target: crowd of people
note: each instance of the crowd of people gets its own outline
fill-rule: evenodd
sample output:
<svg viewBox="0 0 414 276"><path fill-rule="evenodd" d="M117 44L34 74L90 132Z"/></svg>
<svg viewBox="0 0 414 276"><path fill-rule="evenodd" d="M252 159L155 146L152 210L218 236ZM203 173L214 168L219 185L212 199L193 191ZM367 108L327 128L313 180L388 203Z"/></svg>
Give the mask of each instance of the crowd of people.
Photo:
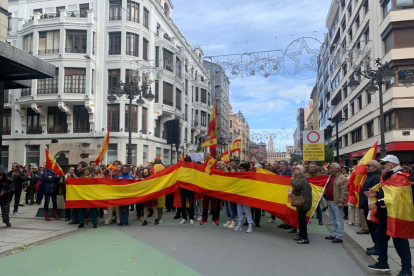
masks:
<svg viewBox="0 0 414 276"><path fill-rule="evenodd" d="M387 252L389 236L387 236L387 210L384 203L384 191L373 192L372 188L382 181L394 181L398 177L398 181L409 181L413 186L414 178L411 166L401 165L397 157L389 155L379 161L370 160L367 165L367 176L359 196L359 206L357 207L347 202L348 188L349 168L340 166L337 162L330 164L326 167L320 167L314 162L304 165L295 162L291 167L286 161L258 164L254 161L239 164L234 162L229 163L218 161L215 169L227 172L256 172L258 167L278 175L291 176L291 190L288 196L298 200L295 204L297 210L298 230L283 222L278 228L290 229L289 233L296 233L294 240L299 244L309 244L306 216L312 205L312 187L306 179L323 175L330 175L323 194L315 213L320 225L323 225L322 212L328 210L332 228L331 235L324 238L334 243L342 243L344 235L344 221L348 220L349 225L360 225L361 229L358 234L370 234L374 245L366 250L367 255L378 255L378 262L368 268L385 272L390 271L387 261ZM259 229L261 218L266 211L257 208L200 194L181 187L178 194L171 194L155 199L127 206L115 206L104 208L86 208L66 209L65 220L82 228L90 222L93 228L97 228L99 218L104 218L104 225L115 223L117 227L129 226L130 212L136 212L135 219L142 222L142 226L148 226L148 217L154 217L153 225L162 224L163 211L175 213L174 219L180 219L179 224L195 224L196 217L200 225L207 225L209 214L214 225L219 226L220 211L223 207L228 220L223 226L236 232L243 231L243 226L247 226L246 233L253 233L253 225ZM49 214L49 203L52 201L54 219L58 220L57 196L61 191L65 195L64 179L75 178L104 178L127 179L140 181L163 170L168 165L163 165L159 158L145 167L124 165L118 159L107 166L101 166L92 161L88 164L82 161L76 167L70 167L65 177L57 176L53 171L42 166L23 166L13 162L11 171L7 172L0 164L0 201L3 224L11 228L9 215L11 203L14 197L13 214L17 217L19 206L39 204L43 201L45 220L51 221ZM394 245L401 259L402 269L399 276L412 275L411 256L408 239L393 238ZM378 224L369 219L370 210L377 209ZM272 216L266 223L274 223L276 218ZM378 197L377 201L372 203L368 200L372 197ZM183 162L191 162L191 158L187 156Z"/></svg>

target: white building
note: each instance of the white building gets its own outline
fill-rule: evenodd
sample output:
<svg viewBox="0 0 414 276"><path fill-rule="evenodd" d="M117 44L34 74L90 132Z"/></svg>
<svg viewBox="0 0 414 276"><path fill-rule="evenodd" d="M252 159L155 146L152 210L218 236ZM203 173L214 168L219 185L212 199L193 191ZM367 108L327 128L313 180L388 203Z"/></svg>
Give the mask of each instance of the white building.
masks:
<svg viewBox="0 0 414 276"><path fill-rule="evenodd" d="M332 118L346 118L339 126L339 154L342 159L351 159L350 163L355 163L376 141L380 142L379 97L378 92L371 96L366 91L370 81L363 77L358 79L361 83L355 90L351 90L347 85L351 75L358 68L364 70L375 69L374 60L380 58L382 63L389 62L391 68L398 70L406 67L412 72L414 68L414 5L413 1L386 0L382 1L366 0L362 1L348 0L339 1L333 0L326 21L326 25L329 30L329 44L330 60L329 67L331 79L331 110ZM383 102L385 121L385 140L388 153L397 155L402 162L412 162L414 154L414 86L406 88L401 84L402 77L397 74L383 86ZM330 144L335 149L335 143L336 139L335 128L331 128L332 136ZM370 50L370 60L363 54L365 50Z"/></svg>
<svg viewBox="0 0 414 276"><path fill-rule="evenodd" d="M205 141L212 100L209 80L210 74L203 66L203 53L200 47L193 48L171 20L173 6L170 0L123 0L109 1L97 0L86 2L77 0L57 1L41 1L9 0L9 8L12 23L8 38L10 44L56 65L56 78L46 80L32 80L32 90L9 90L10 100L6 105L4 130L9 133L4 137L3 158L2 163L9 164L15 161L24 164L37 164L45 162L44 147L51 144L52 140L59 140L51 148L52 153L63 165L76 164L82 160L94 160L108 126L110 130L110 144L104 164L117 159L126 162L129 123L127 117L130 102L125 95L111 103L107 100L108 92L121 81L128 81L131 72L138 72L140 84L149 84L156 99L150 102L146 99L142 107L133 102L132 113L132 134L133 160L137 164L146 164L156 156L163 155L163 162L171 164L170 155L171 146L166 144L164 122L174 119L180 119L180 151L188 152L196 150L197 145ZM174 146L172 159L174 164L178 156Z"/></svg>

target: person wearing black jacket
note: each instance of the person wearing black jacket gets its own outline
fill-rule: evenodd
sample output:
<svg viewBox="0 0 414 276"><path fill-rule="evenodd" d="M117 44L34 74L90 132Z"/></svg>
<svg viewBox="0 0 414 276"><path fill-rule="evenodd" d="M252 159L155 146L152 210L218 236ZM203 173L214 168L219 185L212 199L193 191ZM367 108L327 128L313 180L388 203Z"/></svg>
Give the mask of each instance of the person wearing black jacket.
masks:
<svg viewBox="0 0 414 276"><path fill-rule="evenodd" d="M18 209L23 187L27 181L27 177L25 173L20 171L19 168L19 164L17 163L12 163L12 170L6 174L13 181L14 185L14 204L13 215L17 216Z"/></svg>
<svg viewBox="0 0 414 276"><path fill-rule="evenodd" d="M10 208L10 204L14 191L14 185L13 181L9 178L7 176L5 172L5 168L1 165L0 166L0 204L2 216L2 220L4 224L5 223L7 227L11 227L10 218L9 219Z"/></svg>
<svg viewBox="0 0 414 276"><path fill-rule="evenodd" d="M45 168L43 172L42 179L42 184L40 185L43 190L43 193L45 197L44 207L45 219L47 221L51 221L50 217L49 216L49 211L48 206L51 198L53 203L53 207L54 217L56 220L60 220L57 213L57 197L59 186L58 182L61 178L62 177L56 175L53 170Z"/></svg>
<svg viewBox="0 0 414 276"><path fill-rule="evenodd" d="M37 166L35 166L34 165L33 170L30 174L30 180L29 178L30 184L29 188L30 196L30 205L33 205L34 203L34 195L36 191L35 190L36 183L42 178L42 173L39 171Z"/></svg>
<svg viewBox="0 0 414 276"><path fill-rule="evenodd" d="M368 220L368 215L369 211L368 204L368 198L364 193L376 185L380 183L380 178L381 174L380 171L380 164L375 160L371 160L366 164L367 170L367 177L361 189L359 202L360 218L361 222L362 230L357 232L357 234L370 234L375 247L368 248L366 253L369 255L377 255L377 251L376 249L374 235L377 227L377 223Z"/></svg>

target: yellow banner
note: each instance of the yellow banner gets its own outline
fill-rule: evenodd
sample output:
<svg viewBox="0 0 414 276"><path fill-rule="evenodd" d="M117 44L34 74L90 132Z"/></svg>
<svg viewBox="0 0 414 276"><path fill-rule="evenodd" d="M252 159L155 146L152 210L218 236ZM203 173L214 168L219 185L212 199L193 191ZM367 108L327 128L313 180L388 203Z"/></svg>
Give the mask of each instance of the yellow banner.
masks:
<svg viewBox="0 0 414 276"><path fill-rule="evenodd" d="M303 144L303 160L306 161L324 161L325 159L325 153L324 144L320 143L316 144Z"/></svg>

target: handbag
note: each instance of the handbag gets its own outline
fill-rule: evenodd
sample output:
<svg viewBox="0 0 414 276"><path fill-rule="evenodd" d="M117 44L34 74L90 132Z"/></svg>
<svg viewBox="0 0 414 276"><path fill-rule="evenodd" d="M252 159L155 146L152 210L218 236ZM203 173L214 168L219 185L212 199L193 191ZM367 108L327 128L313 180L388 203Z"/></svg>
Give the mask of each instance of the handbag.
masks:
<svg viewBox="0 0 414 276"><path fill-rule="evenodd" d="M306 199L305 196L299 195L301 196L293 196L291 200L291 205L294 207L303 207L305 204Z"/></svg>

